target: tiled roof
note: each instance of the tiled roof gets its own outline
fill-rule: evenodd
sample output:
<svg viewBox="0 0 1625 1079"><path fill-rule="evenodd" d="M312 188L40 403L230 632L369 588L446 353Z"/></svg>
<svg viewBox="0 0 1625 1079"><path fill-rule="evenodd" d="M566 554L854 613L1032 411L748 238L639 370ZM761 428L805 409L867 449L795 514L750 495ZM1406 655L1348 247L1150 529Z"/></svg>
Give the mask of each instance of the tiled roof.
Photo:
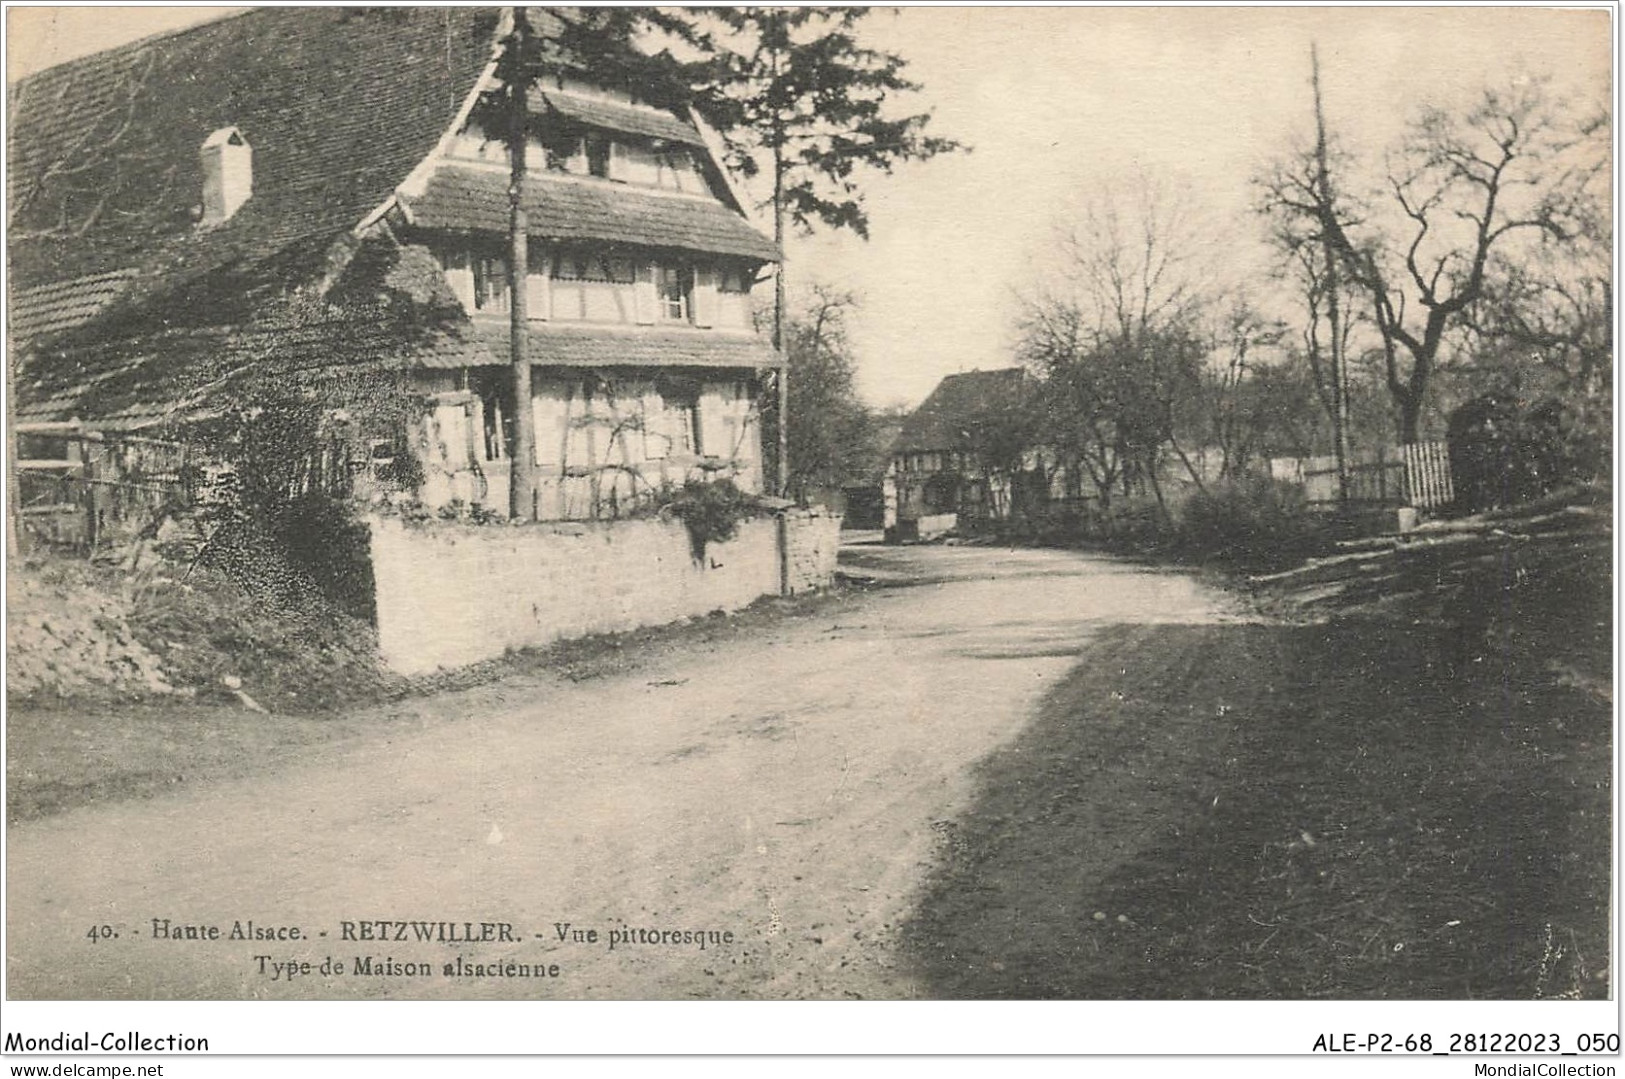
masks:
<svg viewBox="0 0 1625 1079"><path fill-rule="evenodd" d="M550 322L531 322L528 344L530 359L535 366L628 367L650 366L761 369L778 365L777 354L765 340L753 334L736 334L712 330L641 327L612 328L597 326L579 326ZM475 332L483 339L492 364L507 364L510 330L506 322L481 320L475 324ZM420 359L424 366L447 368L465 365L467 361L459 355L448 354Z"/></svg>
<svg viewBox="0 0 1625 1079"><path fill-rule="evenodd" d="M408 317L399 320L351 315L299 322L281 318L245 326L172 329L55 352L48 347L28 355L17 376L16 418L21 422L80 418L110 429L130 429L191 420L233 400L245 380L275 372L283 376L344 368L435 369L506 365L508 353L508 324L493 320L424 327ZM701 329L615 328L533 323L529 341L531 359L538 366L636 367L640 366L758 369L776 365L776 354L762 337Z"/></svg>
<svg viewBox="0 0 1625 1079"><path fill-rule="evenodd" d="M349 229L384 199L435 145L491 57L497 18L495 9L453 8L359 9L334 6L261 9L53 67L17 84L10 99L11 266L14 283L25 287L139 266L152 276L259 258L302 236ZM194 224L203 184L198 150L212 131L235 125L253 148L253 195L238 213L218 228L200 229Z"/></svg>
<svg viewBox="0 0 1625 1079"><path fill-rule="evenodd" d="M69 354L34 354L17 377L19 422L80 418L114 431L190 421L241 399L241 385L253 378L294 376L343 368L396 369L473 366L491 362L489 352L466 325L436 328L392 324L382 319L335 318L309 322L271 322L241 327L190 328L74 348Z"/></svg>
<svg viewBox="0 0 1625 1079"><path fill-rule="evenodd" d="M543 174L529 178L525 193L530 234L553 240L593 240L771 260L779 258L776 247L735 211L710 198L652 194L606 180ZM507 175L502 171L445 166L436 171L421 196L405 201L414 223L425 228L507 233L508 221Z"/></svg>
<svg viewBox="0 0 1625 1079"><path fill-rule="evenodd" d="M104 309L125 290L135 276L135 270L125 270L88 276L54 284L16 290L8 300L8 329L15 339L25 339L57 333L84 325Z"/></svg>
<svg viewBox="0 0 1625 1079"><path fill-rule="evenodd" d="M941 451L964 447L971 429L979 414L990 408L1007 407L1019 404L1023 390L1025 373L1020 367L986 371L976 371L946 376L920 406L908 416L892 448L893 453Z"/></svg>
<svg viewBox="0 0 1625 1079"><path fill-rule="evenodd" d="M694 127L669 113L648 107L639 107L573 94L549 90L532 92L530 99L531 107L537 111L549 109L565 117L591 126L703 147L703 141Z"/></svg>
<svg viewBox="0 0 1625 1079"><path fill-rule="evenodd" d="M288 290L341 270L355 225L386 200L437 144L491 58L498 18L496 9L285 7L257 10L60 65L24 80L11 89L9 130L11 331L20 344L15 403L19 420L82 418L115 427L143 426L208 412L252 376L363 365L451 368L505 362L467 322L434 323L445 313L430 292L447 292L443 278L426 292L407 259L383 289L386 317L288 322ZM603 183L538 178L532 189L537 235L600 240L773 259L776 250L735 212L718 202L640 194ZM613 355L589 335L570 338L553 363L648 363L751 367L773 362L765 345L696 333L662 343L635 334ZM202 184L199 148L212 131L235 125L253 148L253 195L230 220L209 229L195 225ZM469 170L442 170L418 208L447 227L506 231L506 177ZM553 16L532 8L532 23L545 35ZM361 290L362 309L381 295Z"/></svg>

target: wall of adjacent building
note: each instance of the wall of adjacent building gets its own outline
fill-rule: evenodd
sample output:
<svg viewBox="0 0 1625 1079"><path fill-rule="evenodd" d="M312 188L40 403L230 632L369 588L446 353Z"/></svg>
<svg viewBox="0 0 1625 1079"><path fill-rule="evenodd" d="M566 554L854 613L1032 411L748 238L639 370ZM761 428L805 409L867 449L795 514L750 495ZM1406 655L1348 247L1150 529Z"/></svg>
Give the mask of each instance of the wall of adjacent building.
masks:
<svg viewBox="0 0 1625 1079"><path fill-rule="evenodd" d="M482 526L458 521L405 522L384 516L370 520L370 546L380 653L389 668L409 676L494 658L509 650L543 646L558 640L661 624L718 610L735 611L766 595L807 592L833 581L840 517L808 511L790 511L781 517L743 521L734 540L710 544L699 560L681 523L652 519L606 522Z"/></svg>
<svg viewBox="0 0 1625 1079"><path fill-rule="evenodd" d="M784 560L783 591L790 596L826 588L836 573L842 516L818 507L786 513L779 518L783 532L781 544Z"/></svg>

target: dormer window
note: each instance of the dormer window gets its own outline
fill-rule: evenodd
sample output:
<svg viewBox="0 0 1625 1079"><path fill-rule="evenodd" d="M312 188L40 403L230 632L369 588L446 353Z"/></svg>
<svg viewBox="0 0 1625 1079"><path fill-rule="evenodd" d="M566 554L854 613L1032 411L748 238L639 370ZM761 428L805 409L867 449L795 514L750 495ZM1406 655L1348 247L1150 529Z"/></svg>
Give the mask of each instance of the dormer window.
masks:
<svg viewBox="0 0 1625 1079"><path fill-rule="evenodd" d="M230 218L252 195L252 149L238 128L228 127L213 132L204 142L200 151L203 179L203 209L201 223L206 226L218 224Z"/></svg>

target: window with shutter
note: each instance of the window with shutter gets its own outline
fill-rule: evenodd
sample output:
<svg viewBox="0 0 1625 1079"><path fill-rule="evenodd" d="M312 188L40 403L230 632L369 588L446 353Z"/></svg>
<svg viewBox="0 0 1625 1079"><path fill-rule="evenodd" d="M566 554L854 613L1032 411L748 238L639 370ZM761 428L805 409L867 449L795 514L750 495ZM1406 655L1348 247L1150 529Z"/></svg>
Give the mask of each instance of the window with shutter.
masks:
<svg viewBox="0 0 1625 1079"><path fill-rule="evenodd" d="M595 254L585 258L584 295L585 299L584 316L587 321L607 323L628 321L629 297L623 294L627 291L625 285L617 281L615 263L619 261Z"/></svg>
<svg viewBox="0 0 1625 1079"><path fill-rule="evenodd" d="M657 268L656 280L657 302L657 316L659 321L674 322L688 322L690 315L690 291L693 281L692 272L685 267L662 265Z"/></svg>
<svg viewBox="0 0 1625 1079"><path fill-rule="evenodd" d="M595 463L593 448L594 439L592 410L593 406L591 390L577 383L568 386L565 413L563 418L565 450L563 463L567 468L589 466Z"/></svg>
<svg viewBox="0 0 1625 1079"><path fill-rule="evenodd" d="M736 329L748 329L752 326L749 300L751 276L737 265L717 270L716 312L713 324L719 328Z"/></svg>
<svg viewBox="0 0 1625 1079"><path fill-rule="evenodd" d="M672 449L675 454L692 455L702 452L697 429L698 409L696 400L692 398L672 400L668 406L668 423L672 438Z"/></svg>
<svg viewBox="0 0 1625 1079"><path fill-rule="evenodd" d="M554 319L569 321L579 321L585 317L585 302L584 287L585 267L582 260L573 254L565 253L556 257L552 262L551 297L551 314Z"/></svg>
<svg viewBox="0 0 1625 1079"><path fill-rule="evenodd" d="M597 132L589 132L585 139L585 147L589 175L608 179L610 173L610 164L612 141L604 134Z"/></svg>
<svg viewBox="0 0 1625 1079"><path fill-rule="evenodd" d="M474 308L482 313L503 314L509 310L507 260L499 255L477 254L472 257L474 285Z"/></svg>
<svg viewBox="0 0 1625 1079"><path fill-rule="evenodd" d="M470 455L472 436L468 413L471 407L465 395L460 395L456 398L437 402L432 415L431 428L431 444L438 464L452 472L466 470L471 466Z"/></svg>

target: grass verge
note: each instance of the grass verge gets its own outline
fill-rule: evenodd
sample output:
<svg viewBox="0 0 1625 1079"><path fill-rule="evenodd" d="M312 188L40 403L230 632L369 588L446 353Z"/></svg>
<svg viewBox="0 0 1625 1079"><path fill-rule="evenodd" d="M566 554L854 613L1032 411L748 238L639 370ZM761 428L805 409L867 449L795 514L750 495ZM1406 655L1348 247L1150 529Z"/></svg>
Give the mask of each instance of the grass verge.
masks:
<svg viewBox="0 0 1625 1079"><path fill-rule="evenodd" d="M1595 668L1606 632L1607 560L1590 544L1530 542L1485 546L1466 543L1356 575L1355 588L1339 590L1330 621L1289 624L1115 627L1053 693L1024 735L980 765L977 800L961 818L938 823L942 856L905 935L907 954L936 996L988 998L1185 999L1486 999L1605 998L1609 992L1612 706L1595 682L1566 672Z"/></svg>

